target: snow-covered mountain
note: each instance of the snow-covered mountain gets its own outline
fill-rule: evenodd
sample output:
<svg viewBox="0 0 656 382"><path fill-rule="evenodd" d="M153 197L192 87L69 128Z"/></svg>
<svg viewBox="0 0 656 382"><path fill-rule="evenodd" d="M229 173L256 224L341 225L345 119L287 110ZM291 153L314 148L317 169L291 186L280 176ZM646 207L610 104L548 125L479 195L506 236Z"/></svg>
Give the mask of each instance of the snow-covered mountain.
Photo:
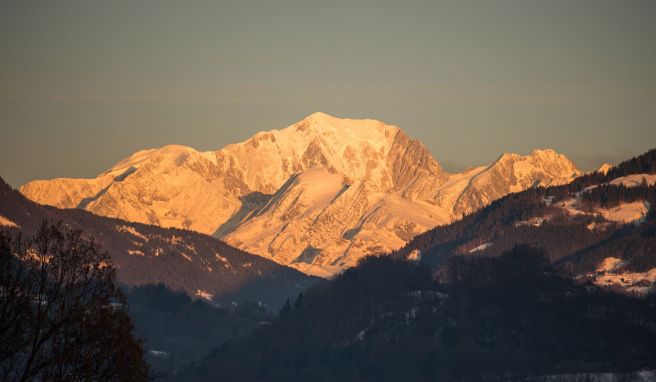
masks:
<svg viewBox="0 0 656 382"><path fill-rule="evenodd" d="M595 171L597 171L605 175L606 174L607 174L609 170L613 168L613 165L608 163L604 163Z"/></svg>
<svg viewBox="0 0 656 382"><path fill-rule="evenodd" d="M487 257L496 257L520 244L541 249L562 274L575 279L579 283L591 282L601 287L632 293L644 294L656 291L656 241L656 214L654 208L656 204L656 148L645 153L602 170L590 172L565 185L544 189L526 189L443 227L437 227L415 237L405 246L389 256L422 262L433 267L436 274L440 274L450 257L474 253Z"/></svg>
<svg viewBox="0 0 656 382"><path fill-rule="evenodd" d="M352 265L368 254L397 249L414 236L435 226L447 223L500 197L532 186L567 182L580 173L567 158L550 150L537 150L527 156L504 154L493 164L454 174L445 172L422 143L409 137L398 127L374 120L339 119L322 113L315 113L284 129L259 133L244 142L229 145L217 151L199 152L186 146L170 146L137 152L94 179L57 179L30 182L19 189L26 197L38 202L64 208L82 208L98 214L137 222L190 229L213 235L241 248L310 273L326 276Z"/></svg>
<svg viewBox="0 0 656 382"><path fill-rule="evenodd" d="M524 156L512 153L506 153L502 155L491 165L477 172L473 171L466 187L458 196L457 200L451 205L452 212L457 215L465 213L470 213L487 205L493 201L513 192L518 192L534 186L554 186L568 183L581 173L568 158L550 149L544 150L534 150L530 155Z"/></svg>

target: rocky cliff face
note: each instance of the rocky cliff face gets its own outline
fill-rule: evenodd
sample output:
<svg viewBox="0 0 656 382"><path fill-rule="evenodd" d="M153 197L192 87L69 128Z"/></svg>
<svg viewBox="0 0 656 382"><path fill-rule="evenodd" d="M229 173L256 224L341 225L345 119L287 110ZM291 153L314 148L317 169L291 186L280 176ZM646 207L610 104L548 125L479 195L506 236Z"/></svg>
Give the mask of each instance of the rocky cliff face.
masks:
<svg viewBox="0 0 656 382"><path fill-rule="evenodd" d="M534 150L530 155L525 156L509 153L504 154L490 166L470 177L469 183L452 206L453 213L459 215L472 212L485 206L493 201L513 192L518 192L534 186L548 186L565 184L582 174L567 157L552 150Z"/></svg>
<svg viewBox="0 0 656 382"><path fill-rule="evenodd" d="M321 113L316 113L285 129L259 133L244 142L227 146L215 152L200 152L185 146L169 146L135 153L95 179L60 179L32 182L21 187L21 193L38 202L66 208L82 208L98 214L137 222L190 229L217 236L238 247L313 274L327 276L354 264L365 255L397 249L415 235L481 207L506 194L541 184L567 181L579 173L567 158L550 150L536 151L528 156L505 154L493 165L455 174L445 172L421 142L412 139L397 127L373 120L340 119Z"/></svg>

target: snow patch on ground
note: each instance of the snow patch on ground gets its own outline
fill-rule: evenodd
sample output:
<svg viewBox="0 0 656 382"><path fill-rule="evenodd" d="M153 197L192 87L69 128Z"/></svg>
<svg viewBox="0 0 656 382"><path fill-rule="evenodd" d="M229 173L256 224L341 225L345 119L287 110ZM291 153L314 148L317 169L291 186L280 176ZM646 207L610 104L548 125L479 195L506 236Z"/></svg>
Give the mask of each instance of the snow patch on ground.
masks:
<svg viewBox="0 0 656 382"><path fill-rule="evenodd" d="M346 266L330 265L326 264L320 265L316 264L298 263L294 263L290 265L299 271L309 275L324 278L330 278L338 274L342 271L347 268Z"/></svg>
<svg viewBox="0 0 656 382"><path fill-rule="evenodd" d="M196 297L209 301L213 301L214 294L213 294L201 289L198 289L196 292Z"/></svg>
<svg viewBox="0 0 656 382"><path fill-rule="evenodd" d="M183 252L179 252L180 256L181 256L190 262L192 261L192 258L188 255Z"/></svg>
<svg viewBox="0 0 656 382"><path fill-rule="evenodd" d="M650 187L656 183L656 174L634 174L626 176L617 178L608 183L614 185L623 185L627 187L636 187L641 185L644 179Z"/></svg>
<svg viewBox="0 0 656 382"><path fill-rule="evenodd" d="M630 203L623 203L614 208L606 209L597 209L597 212L603 216L607 220L621 223L640 222L644 219L649 209L648 203L643 201L638 201Z"/></svg>
<svg viewBox="0 0 656 382"><path fill-rule="evenodd" d="M473 253L482 251L494 245L493 244L492 242L486 242L470 250L469 253Z"/></svg>
<svg viewBox="0 0 656 382"><path fill-rule="evenodd" d="M167 242L174 245L178 245L184 242L183 238L179 236L174 235L169 239L163 239Z"/></svg>
<svg viewBox="0 0 656 382"><path fill-rule="evenodd" d="M621 177L616 178L609 182L602 185L616 185L614 186L622 185L626 187L636 187L641 185L644 179L649 186L652 186L656 184L656 174L648 174L645 173L641 174L633 174ZM587 187L577 194L583 193L589 191L598 187L600 187L596 185Z"/></svg>
<svg viewBox="0 0 656 382"><path fill-rule="evenodd" d="M126 252L130 255L137 256L145 256L143 252L139 250L129 250Z"/></svg>
<svg viewBox="0 0 656 382"><path fill-rule="evenodd" d="M158 358L168 358L170 355L170 353L162 351L154 350L150 350L149 353L151 355Z"/></svg>
<svg viewBox="0 0 656 382"><path fill-rule="evenodd" d="M146 236L137 231L134 227L126 225L120 225L122 226L117 226L115 227L118 232L126 232L136 237L141 239L146 242L150 241L149 240Z"/></svg>
<svg viewBox="0 0 656 382"><path fill-rule="evenodd" d="M406 259L412 261L419 261L421 258L421 252L417 249L415 249L409 253Z"/></svg>
<svg viewBox="0 0 656 382"><path fill-rule="evenodd" d="M586 226L587 229L591 231L605 231L611 223L605 222L599 222L593 221Z"/></svg>
<svg viewBox="0 0 656 382"><path fill-rule="evenodd" d="M595 277L594 283L600 286L609 287L613 286L622 288L629 292L632 292L640 294L646 294L654 289L654 283L656 280L656 268L653 268L646 272L620 272L616 273L610 272L603 272Z"/></svg>
<svg viewBox="0 0 656 382"><path fill-rule="evenodd" d="M217 253L215 255L215 259L223 264L224 267L230 269L228 268L232 268L232 267L229 261L226 257L222 256Z"/></svg>
<svg viewBox="0 0 656 382"><path fill-rule="evenodd" d="M570 198L555 204L555 206L564 211L568 214L573 216L578 215L585 215L586 213L578 209L578 195L577 198Z"/></svg>
<svg viewBox="0 0 656 382"><path fill-rule="evenodd" d="M27 259L39 262L48 263L49 263L52 257L52 255L41 255L37 250L33 248L29 248L26 252L24 259L27 260Z"/></svg>
<svg viewBox="0 0 656 382"><path fill-rule="evenodd" d="M597 268L596 270L599 272L606 272L613 271L618 268L624 265L624 261L618 258L612 257L606 257L602 262Z"/></svg>
<svg viewBox="0 0 656 382"><path fill-rule="evenodd" d="M548 219L544 217L533 217L527 220L519 221L515 223L515 227L525 226L540 227L544 222L544 221Z"/></svg>
<svg viewBox="0 0 656 382"><path fill-rule="evenodd" d="M576 198L570 198L555 204L556 208L557 207L571 216L582 215L602 216L607 221L626 224L632 222L637 224L643 221L650 207L649 203L645 201L639 201L628 203L620 203L618 206L610 208L596 208L592 213L581 210L579 203ZM594 230L594 226L590 227L587 227Z"/></svg>
<svg viewBox="0 0 656 382"><path fill-rule="evenodd" d="M9 219L1 215L0 216L0 226L2 226L18 228L19 226L15 223Z"/></svg>

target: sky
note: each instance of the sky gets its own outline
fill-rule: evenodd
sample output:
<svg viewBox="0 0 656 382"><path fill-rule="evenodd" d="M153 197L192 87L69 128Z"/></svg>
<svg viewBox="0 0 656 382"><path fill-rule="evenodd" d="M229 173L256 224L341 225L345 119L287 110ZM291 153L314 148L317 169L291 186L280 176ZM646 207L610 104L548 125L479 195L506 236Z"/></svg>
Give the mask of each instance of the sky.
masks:
<svg viewBox="0 0 656 382"><path fill-rule="evenodd" d="M447 170L456 171L494 161L503 152L528 153L536 148L552 148L565 154L584 170L596 168L603 162L614 163L656 147L656 1L554 0L495 1L491 0L417 1L354 0L344 1L241 0L237 1L64 1L0 0L0 175L14 187L31 180L59 177L94 177L136 150L183 143L199 150L214 150L246 139L258 131L283 128L318 110L339 117L378 119L401 127L407 134L422 141Z"/></svg>

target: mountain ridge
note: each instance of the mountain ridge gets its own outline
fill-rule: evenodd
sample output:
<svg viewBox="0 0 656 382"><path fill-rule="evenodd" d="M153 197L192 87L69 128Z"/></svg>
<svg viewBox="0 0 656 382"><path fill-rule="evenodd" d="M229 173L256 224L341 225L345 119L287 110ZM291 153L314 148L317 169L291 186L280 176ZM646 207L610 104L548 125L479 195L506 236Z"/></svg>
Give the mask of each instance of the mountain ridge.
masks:
<svg viewBox="0 0 656 382"><path fill-rule="evenodd" d="M416 236L391 256L422 262L438 268L453 257L496 256L518 245L528 245L542 249L561 271L579 282L589 281L599 286L625 292L643 294L656 290L656 262L652 254L656 248L654 210L656 203L656 148L644 153L612 167L585 174L569 184L530 189L508 195L495 201L488 206L449 225L434 228Z"/></svg>
<svg viewBox="0 0 656 382"><path fill-rule="evenodd" d="M79 209L61 209L34 203L12 188L0 176L0 228L17 230L27 237L35 233L42 221L61 222L64 226L82 230L84 235L88 235L108 253L117 271L117 278L120 283L130 286L163 283L173 290L182 290L191 296L224 303L231 301L251 301L260 302L274 310L284 302L287 296L296 294L317 280L288 267L232 247L225 242L204 234L182 229L158 227L101 216Z"/></svg>
<svg viewBox="0 0 656 382"><path fill-rule="evenodd" d="M21 186L20 191L31 200L64 208L82 208L97 214L150 224L183 228L214 235L240 248L311 273L327 276L353 264L366 255L398 249L414 236L437 225L446 224L509 193L537 185L568 181L581 174L569 159L551 150L537 150L528 155L505 154L492 164L460 173L449 173L442 168L421 141L411 138L397 126L371 119L344 119L317 112L283 129L260 132L242 142L228 145L216 151L199 152L187 146L171 145L136 152L93 179L60 178L49 181L34 181ZM322 199L321 209L301 199L287 197L316 194L324 186L320 178L331 178L329 203ZM280 210L284 207L288 214L266 214L265 205ZM302 184L292 180L306 176L316 180ZM322 176L310 176L315 171L322 171Z"/></svg>

